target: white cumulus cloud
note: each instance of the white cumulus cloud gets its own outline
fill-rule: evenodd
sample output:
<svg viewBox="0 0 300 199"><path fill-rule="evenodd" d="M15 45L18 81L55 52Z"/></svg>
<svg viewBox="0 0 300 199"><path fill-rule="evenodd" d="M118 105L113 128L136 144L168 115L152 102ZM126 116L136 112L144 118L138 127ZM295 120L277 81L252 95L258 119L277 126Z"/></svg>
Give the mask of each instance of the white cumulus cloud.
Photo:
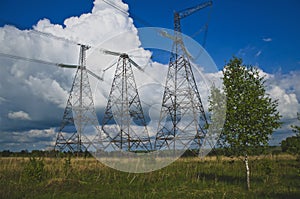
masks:
<svg viewBox="0 0 300 199"><path fill-rule="evenodd" d="M103 109L106 105L114 74L115 65L104 74L103 70L113 63L117 61L118 57L101 54L97 48L105 48L113 51L133 53L140 56L149 57L151 53L141 48L141 42L138 35L138 31L128 13L128 5L119 0L109 0L114 4L121 8L124 12L119 11L101 0L95 0L93 8L90 13L83 14L78 17L66 18L63 25L52 24L49 19L42 19L32 28L35 30L20 30L15 27L8 25L0 28L0 36L1 52L56 63L77 64L79 56L79 46L72 43L35 33L39 31L49 33L58 37L62 37L75 42L92 46L87 52L87 65L90 70L104 77L104 83L89 76L92 91L96 106ZM1 120L0 133L6 136L1 139L14 137L8 146L14 146L13 140L21 141L17 137L29 132L24 141L29 142L47 138L42 144L53 142L50 137L54 138L54 127L59 126L75 73L74 69L61 69L54 65L33 63L20 60L15 60L5 57L0 57L0 65L1 69L0 78L0 116ZM271 86L267 90L274 99L279 99L279 109L284 117L293 117L296 111L299 111L300 89L298 78L300 74L295 72L278 78L262 71ZM159 63L152 63L152 66L147 66L144 73L133 68L136 77L137 87L141 90L140 96L143 101L156 106L149 113L157 117L162 98L163 88L168 67ZM201 96L207 110L208 91L206 83L196 78ZM206 78L214 83L217 87L221 86L222 71L214 73L205 74ZM141 66L147 65L145 59L133 58ZM240 55L255 50L250 46L240 51ZM262 38L266 42L271 42L272 38ZM17 123L13 120L24 120L23 122ZM33 126L37 124L41 124L38 129ZM27 112L21 111L12 112L12 110L22 110ZM21 130L26 127L32 130ZM153 86L147 87L150 83ZM7 142L3 141L3 146Z"/></svg>
<svg viewBox="0 0 300 199"><path fill-rule="evenodd" d="M18 111L16 112L10 112L8 113L8 117L9 119L18 120L31 120L31 119L28 113L27 113L23 111Z"/></svg>
<svg viewBox="0 0 300 199"><path fill-rule="evenodd" d="M281 115L285 118L295 118L296 116L297 111L299 108L299 103L297 99L297 97L295 93L288 93L282 88L278 86L271 86L271 89L269 90L268 91L271 96L275 99L278 99L278 109Z"/></svg>
<svg viewBox="0 0 300 199"><path fill-rule="evenodd" d="M56 24L52 24L49 19L42 19L32 28L36 31L31 30L19 30L18 28L8 25L0 28L0 40L1 48L0 52L14 55L56 63L77 64L79 57L79 46L71 42L53 38L36 32L37 31L47 33L83 44L89 45L93 47L106 48L114 51L125 52L129 50L140 48L140 42L137 33L137 29L133 26L133 21L128 14L123 13L108 5L101 0L94 0L94 7L90 13L83 14L78 17L70 17L64 21L64 26ZM0 117L5 124L5 128L12 130L19 125L8 120L4 121L8 114L13 118L13 114L9 111L16 107L22 110L27 110L32 122L47 121L56 121L61 119L75 73L74 69L62 69L54 65L34 63L21 60L16 60L1 56L0 61L1 72L0 75L0 91L1 95L0 106ZM98 73L108 66L109 63L118 58L114 56L104 56L94 48L90 48L87 53L87 58L90 70ZM114 74L113 69L106 73L107 77L107 82L102 83L101 87L106 91L110 88L110 80ZM129 7L120 0L114 0L111 2L126 11ZM90 76L91 87L94 92L97 81ZM104 101L98 101L99 106L104 107L106 102ZM93 63L89 57L91 53L96 55L91 57L95 59ZM46 122L46 128L51 126ZM4 128L2 124L0 131Z"/></svg>

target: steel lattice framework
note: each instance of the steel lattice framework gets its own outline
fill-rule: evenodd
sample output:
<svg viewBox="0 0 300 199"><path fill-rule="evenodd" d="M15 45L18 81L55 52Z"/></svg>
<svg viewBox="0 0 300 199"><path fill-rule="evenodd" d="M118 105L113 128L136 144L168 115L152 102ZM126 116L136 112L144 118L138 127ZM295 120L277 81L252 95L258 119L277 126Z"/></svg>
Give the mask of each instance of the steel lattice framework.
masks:
<svg viewBox="0 0 300 199"><path fill-rule="evenodd" d="M210 1L192 8L187 9L182 12L174 12L174 27L173 48L168 70L159 121L157 133L155 140L155 149L158 150L164 149L171 150L179 150L191 148L199 151L200 148L203 143L206 132L205 128L207 125L207 121L204 109L197 86L189 59L190 57L186 49L182 38L180 20L181 19L201 9L211 5Z"/></svg>
<svg viewBox="0 0 300 199"><path fill-rule="evenodd" d="M101 135L101 129L99 126L95 110L94 105L93 99L86 67L86 51L90 48L85 45L80 45L80 51L79 62L67 103L64 113L61 125L58 132L55 145L55 149L57 149L60 151L66 151L77 152L89 150L96 150L100 148L95 146L93 140L99 140ZM84 132L94 132L90 134ZM65 66L68 67L75 67L73 66ZM65 137L71 134L71 136ZM88 127L90 129L87 131Z"/></svg>
<svg viewBox="0 0 300 199"><path fill-rule="evenodd" d="M132 63L135 67L137 64L130 59L127 54L121 54L119 58L111 88L106 109L104 115L102 125L102 129L105 133L111 137L111 143L115 149L126 151L150 151L152 147L147 128L136 84L132 68Z"/></svg>

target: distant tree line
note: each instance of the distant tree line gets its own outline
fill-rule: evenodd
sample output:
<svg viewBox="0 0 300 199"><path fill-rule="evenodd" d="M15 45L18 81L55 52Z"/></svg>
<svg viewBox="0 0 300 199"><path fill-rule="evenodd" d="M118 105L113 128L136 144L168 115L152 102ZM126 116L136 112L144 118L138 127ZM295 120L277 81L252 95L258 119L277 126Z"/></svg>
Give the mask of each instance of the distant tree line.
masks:
<svg viewBox="0 0 300 199"><path fill-rule="evenodd" d="M293 131L295 134L295 136L292 136L287 138L281 142L282 151L297 155L299 155L300 157L300 126L295 125L291 125L291 127ZM297 118L300 122L300 115L298 112L297 114Z"/></svg>
<svg viewBox="0 0 300 199"><path fill-rule="evenodd" d="M18 152L8 150L4 150L0 152L0 157L92 157L92 155L87 151L83 151L74 153L69 151L67 152L63 152L51 150L52 151L36 150L29 151L27 150L22 150Z"/></svg>

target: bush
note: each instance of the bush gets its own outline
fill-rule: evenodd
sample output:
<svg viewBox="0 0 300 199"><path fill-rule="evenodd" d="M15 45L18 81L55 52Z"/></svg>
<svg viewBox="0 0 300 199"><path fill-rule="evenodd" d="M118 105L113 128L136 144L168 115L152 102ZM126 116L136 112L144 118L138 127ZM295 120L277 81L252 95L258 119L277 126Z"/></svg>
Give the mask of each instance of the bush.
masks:
<svg viewBox="0 0 300 199"><path fill-rule="evenodd" d="M282 149L283 152L287 152L293 154L300 155L300 136L291 136L293 137L289 137L282 141L281 145Z"/></svg>
<svg viewBox="0 0 300 199"><path fill-rule="evenodd" d="M24 172L25 179L31 181L37 182L41 182L43 178L45 175L44 163L43 159L40 158L38 159L34 157L30 157L29 162L25 165Z"/></svg>

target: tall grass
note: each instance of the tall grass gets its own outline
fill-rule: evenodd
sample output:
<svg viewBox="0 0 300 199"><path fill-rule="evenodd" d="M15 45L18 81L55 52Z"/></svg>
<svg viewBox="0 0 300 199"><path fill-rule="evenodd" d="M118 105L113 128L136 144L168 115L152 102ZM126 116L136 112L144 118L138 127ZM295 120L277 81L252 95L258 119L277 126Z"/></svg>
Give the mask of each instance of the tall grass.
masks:
<svg viewBox="0 0 300 199"><path fill-rule="evenodd" d="M127 173L115 170L105 166L93 158L52 158L36 159L43 162L43 172L38 180L33 180L26 168L34 162L28 158L0 158L0 198L300 198L300 165L298 160L292 156L273 156L275 157L253 158L250 163L251 169L252 191L247 191L246 187L244 166L242 162L236 159L221 157L208 157L203 159L193 158L182 158L167 167L153 172L141 174Z"/></svg>

